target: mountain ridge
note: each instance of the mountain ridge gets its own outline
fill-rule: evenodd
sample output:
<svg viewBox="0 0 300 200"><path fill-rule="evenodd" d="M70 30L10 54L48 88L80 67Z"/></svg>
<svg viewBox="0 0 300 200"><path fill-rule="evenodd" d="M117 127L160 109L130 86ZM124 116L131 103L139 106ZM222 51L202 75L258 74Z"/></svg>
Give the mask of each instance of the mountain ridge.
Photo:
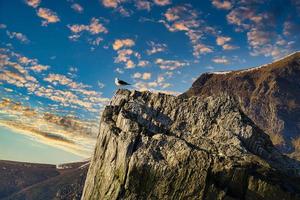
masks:
<svg viewBox="0 0 300 200"><path fill-rule="evenodd" d="M292 153L291 155L295 157L299 154L297 151L298 147L294 145L300 138L300 81L300 52L296 52L274 62L267 64L262 67L243 70L232 71L224 73L204 73L193 83L191 88L179 96L183 98L187 98L194 96L206 97L214 94L218 94L225 92L233 96L238 100L243 111L261 128L270 135L274 144L286 153Z"/></svg>

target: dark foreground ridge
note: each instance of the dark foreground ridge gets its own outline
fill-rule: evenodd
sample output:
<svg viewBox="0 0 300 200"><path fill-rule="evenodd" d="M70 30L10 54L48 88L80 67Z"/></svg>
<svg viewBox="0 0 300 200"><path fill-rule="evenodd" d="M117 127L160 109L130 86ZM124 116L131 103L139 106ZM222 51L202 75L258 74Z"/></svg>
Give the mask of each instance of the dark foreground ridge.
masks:
<svg viewBox="0 0 300 200"><path fill-rule="evenodd" d="M225 94L203 98L198 97L184 98L161 94L123 90L118 90L116 94L112 99L110 105L106 107L103 113L100 125L100 132L85 184L82 200L99 199L103 200L126 199L268 199L272 200L281 199L300 199L299 162L282 155L273 145L268 135L256 126L239 108L239 104L232 98Z"/></svg>
<svg viewBox="0 0 300 200"><path fill-rule="evenodd" d="M79 200L81 197L89 163L87 162L81 162L64 164L57 168L55 165L45 164L39 164L20 162L8 161L0 160L0 199L3 200L70 200Z"/></svg>

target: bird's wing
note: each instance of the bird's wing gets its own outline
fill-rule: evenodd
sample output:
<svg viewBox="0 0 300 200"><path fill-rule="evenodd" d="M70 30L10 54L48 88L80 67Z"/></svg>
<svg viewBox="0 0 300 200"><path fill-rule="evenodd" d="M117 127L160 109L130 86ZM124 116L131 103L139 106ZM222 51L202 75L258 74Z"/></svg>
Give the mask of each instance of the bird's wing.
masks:
<svg viewBox="0 0 300 200"><path fill-rule="evenodd" d="M120 80L119 79L119 83L122 85L130 85L130 84L124 81Z"/></svg>

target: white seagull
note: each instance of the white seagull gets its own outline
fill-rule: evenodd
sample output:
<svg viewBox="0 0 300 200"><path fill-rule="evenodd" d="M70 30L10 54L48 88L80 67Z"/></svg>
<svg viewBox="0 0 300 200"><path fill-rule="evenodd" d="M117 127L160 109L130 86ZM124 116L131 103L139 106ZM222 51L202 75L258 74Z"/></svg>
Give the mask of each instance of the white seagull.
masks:
<svg viewBox="0 0 300 200"><path fill-rule="evenodd" d="M115 78L115 83L118 87L119 86L132 85L124 81L117 78Z"/></svg>

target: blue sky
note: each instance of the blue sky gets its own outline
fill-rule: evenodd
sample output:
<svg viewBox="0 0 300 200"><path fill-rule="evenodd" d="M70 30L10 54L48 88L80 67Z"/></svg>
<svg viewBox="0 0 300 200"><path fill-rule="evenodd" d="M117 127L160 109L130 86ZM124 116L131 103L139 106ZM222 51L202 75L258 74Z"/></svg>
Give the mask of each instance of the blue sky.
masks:
<svg viewBox="0 0 300 200"><path fill-rule="evenodd" d="M113 83L115 77L119 77L133 84L132 89L144 90L161 91L172 93L184 92L201 73L215 71L237 70L267 63L299 49L300 14L300 4L298 0L244 0L240 1L232 0L196 0L192 1L158 0L92 0L88 1L70 0L16 0L12 1L0 0L0 36L1 40L0 81L0 96L21 102L42 112L51 112L63 115L70 114L85 119L95 119L113 94L117 87Z"/></svg>

